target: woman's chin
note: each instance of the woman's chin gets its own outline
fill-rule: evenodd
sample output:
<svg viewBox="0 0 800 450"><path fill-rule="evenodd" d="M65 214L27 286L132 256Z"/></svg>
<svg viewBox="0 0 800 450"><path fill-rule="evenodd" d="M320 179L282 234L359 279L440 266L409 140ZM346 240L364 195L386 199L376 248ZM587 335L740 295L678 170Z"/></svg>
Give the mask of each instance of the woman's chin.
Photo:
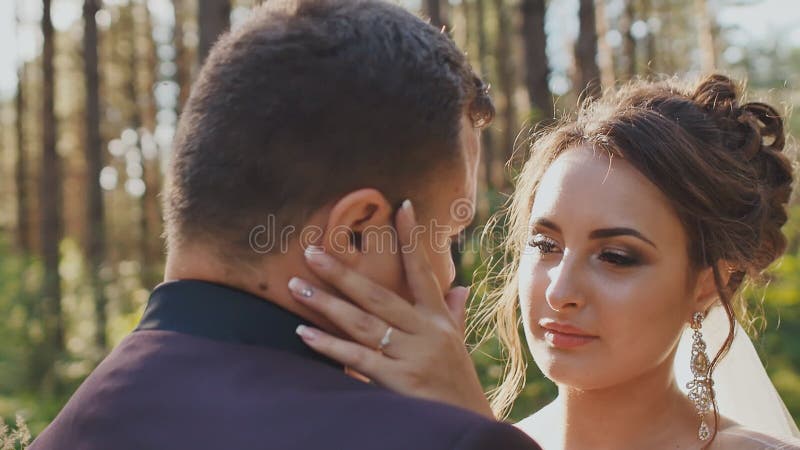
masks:
<svg viewBox="0 0 800 450"><path fill-rule="evenodd" d="M609 386L609 385L596 378L591 370L574 371L564 367L555 366L542 371L545 377L557 385L582 391L588 391L602 389Z"/></svg>
<svg viewBox="0 0 800 450"><path fill-rule="evenodd" d="M557 384L583 390L602 388L604 384L600 375L604 372L601 368L601 362L597 360L596 355L582 352L571 352L553 348L543 341L539 341L536 346L531 346L531 351L534 361L544 376Z"/></svg>

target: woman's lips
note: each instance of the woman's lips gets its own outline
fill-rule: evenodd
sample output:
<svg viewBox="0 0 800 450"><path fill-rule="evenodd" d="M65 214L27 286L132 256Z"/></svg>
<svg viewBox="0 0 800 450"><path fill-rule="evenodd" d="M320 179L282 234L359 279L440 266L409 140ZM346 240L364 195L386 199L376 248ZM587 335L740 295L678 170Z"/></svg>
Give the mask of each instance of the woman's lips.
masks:
<svg viewBox="0 0 800 450"><path fill-rule="evenodd" d="M550 319L541 319L538 324L544 329L544 338L551 346L559 348L573 348L585 345L599 338L590 334L579 328L570 324L563 323Z"/></svg>
<svg viewBox="0 0 800 450"><path fill-rule="evenodd" d="M577 335L559 332L557 331L545 328L544 336L546 341L553 347L562 348L575 348L590 343L598 338L594 336Z"/></svg>

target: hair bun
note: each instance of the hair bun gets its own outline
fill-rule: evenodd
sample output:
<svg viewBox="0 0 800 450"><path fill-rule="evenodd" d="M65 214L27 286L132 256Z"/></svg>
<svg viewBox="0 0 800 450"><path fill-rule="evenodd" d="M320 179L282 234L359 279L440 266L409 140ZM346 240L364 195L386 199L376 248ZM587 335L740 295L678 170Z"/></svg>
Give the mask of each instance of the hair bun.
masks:
<svg viewBox="0 0 800 450"><path fill-rule="evenodd" d="M765 135L772 135L773 139L771 145L779 144L778 150L782 149L783 143L783 132L782 121L779 114L771 107L762 103L749 103L743 106L739 107L739 91L734 81L723 75L715 74L707 77L696 89L691 98L698 106L711 116L723 134L726 147L739 154L742 159L749 161L757 155L762 148Z"/></svg>
<svg viewBox="0 0 800 450"><path fill-rule="evenodd" d="M759 132L761 139L760 145L776 151L782 151L785 144L785 137L783 119L781 115L771 106L764 103L756 102L752 102L742 106L743 113L749 117L755 119L755 127ZM765 144L765 139L771 139L771 142Z"/></svg>
<svg viewBox="0 0 800 450"><path fill-rule="evenodd" d="M728 108L735 104L739 96L738 89L733 80L725 76L717 74L713 74L705 78L698 86L692 96L692 100L709 112L715 110L722 108Z"/></svg>
<svg viewBox="0 0 800 450"><path fill-rule="evenodd" d="M724 146L745 161L751 161L757 166L764 165L754 160L777 159L776 163L784 169L788 161L782 153L785 143L784 123L781 114L769 104L753 102L739 106L739 91L734 81L723 75L715 74L709 76L699 85L691 96L696 105L711 117L721 133Z"/></svg>
<svg viewBox="0 0 800 450"><path fill-rule="evenodd" d="M761 197L758 224L762 235L759 249L751 257L750 262L757 271L761 270L784 250L786 243L785 237L780 233L780 227L788 220L786 207L792 192L793 171L791 162L783 152L785 144L784 124L781 114L771 106L764 103L756 102L739 105L739 90L734 81L725 76L716 74L709 76L700 83L691 96L696 105L709 115L718 128L722 145L738 159L749 167Z"/></svg>

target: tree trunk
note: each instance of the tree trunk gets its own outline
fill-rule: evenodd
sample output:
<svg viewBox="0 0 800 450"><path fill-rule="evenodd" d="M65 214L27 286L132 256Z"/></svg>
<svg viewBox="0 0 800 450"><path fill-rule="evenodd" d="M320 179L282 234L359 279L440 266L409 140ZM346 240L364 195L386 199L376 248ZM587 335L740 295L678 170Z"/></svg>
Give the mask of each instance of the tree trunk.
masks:
<svg viewBox="0 0 800 450"><path fill-rule="evenodd" d="M231 9L229 0L199 0L198 7L198 28L199 32L198 61L201 66L213 45L222 33L226 31L230 26L229 19Z"/></svg>
<svg viewBox="0 0 800 450"><path fill-rule="evenodd" d="M32 249L30 234L30 224L28 207L27 170L28 163L27 159L24 121L25 117L25 97L24 92L26 76L26 66L24 62L19 72L19 80L16 101L16 129L17 151L15 166L15 174L17 217L17 236L19 249L28 256Z"/></svg>
<svg viewBox="0 0 800 450"><path fill-rule="evenodd" d="M485 0L476 0L475 4L476 8L478 58L482 77L486 82L489 75L489 53L486 28L486 5ZM492 130L488 128L482 132L483 162L485 171L484 173L487 189L491 190L495 187L493 183L493 169L495 157L495 153Z"/></svg>
<svg viewBox="0 0 800 450"><path fill-rule="evenodd" d="M548 78L550 73L549 62L546 50L545 15L545 0L522 0L521 4L522 16L522 30L524 45L527 90L532 110L532 118L534 122L551 121L554 117L554 111L553 98L548 85Z"/></svg>
<svg viewBox="0 0 800 450"><path fill-rule="evenodd" d="M440 29L443 27L449 28L443 12L441 0L424 0L425 9L425 13L429 18L432 25Z"/></svg>
<svg viewBox="0 0 800 450"><path fill-rule="evenodd" d="M54 361L64 352L64 330L61 309L61 292L59 271L59 245L63 229L62 218L62 203L61 166L56 147L57 125L54 106L54 31L50 16L51 0L43 0L42 30L44 40L42 56L43 78L43 148L41 178L41 197L42 221L41 228L42 256L44 264L42 307L46 344L45 350L40 357L48 364L44 377L44 389L49 390L57 390L60 384L54 369Z"/></svg>
<svg viewBox="0 0 800 450"><path fill-rule="evenodd" d="M601 95L600 74L599 68L596 61L597 53L597 42L596 21L593 0L580 0L579 15L579 33L577 41L575 45L575 66L576 88L583 98L596 98Z"/></svg>
<svg viewBox="0 0 800 450"><path fill-rule="evenodd" d="M656 64L656 41L655 32L649 25L645 43L645 48L646 66L645 71L648 77L652 77L658 72ZM640 0L640 7L641 17L645 20L650 20L656 15L652 4L652 0Z"/></svg>
<svg viewBox="0 0 800 450"><path fill-rule="evenodd" d="M102 354L107 350L106 330L107 322L105 288L100 274L106 254L105 208L103 200L103 194L99 181L100 173L104 165L100 131L100 118L98 40L98 35L95 16L99 8L100 0L85 0L83 9L84 29L84 38L83 43L86 90L86 156L88 187L87 192L87 244L87 260L89 265L90 277L95 305L95 315L96 325L95 344Z"/></svg>
<svg viewBox="0 0 800 450"><path fill-rule="evenodd" d="M135 131L136 141L134 145L139 151L140 157L139 161L142 169L141 179L145 184L145 193L138 198L138 240L137 245L141 279L146 286L151 277L149 272L153 269L148 246L148 241L152 237L151 224L147 215L146 194L149 189L146 183L148 177L146 160L142 151L143 117L141 108L142 104L140 94L140 73L142 66L140 59L140 51L136 18L141 16L137 10L138 4L132 3L129 7L127 18L127 29L123 31L126 39L130 42L130 53L127 57L130 69L126 87L131 102L128 120L128 126Z"/></svg>
<svg viewBox="0 0 800 450"><path fill-rule="evenodd" d="M154 158L149 157L142 146L142 179L145 184L145 192L141 199L141 212L140 227L142 238L142 280L145 287L151 289L159 282L162 273L160 269L161 257L161 243L160 232L162 225L158 200L158 193L161 189L160 159L157 151ZM148 74L146 86L154 86L157 81L155 70L157 66L155 45L152 39L152 23L148 8L144 7L141 15L144 19L144 35L149 44L146 50L144 64L137 60L137 65L147 69L144 73ZM156 112L155 103L151 89L147 95L147 102L143 104L142 119L142 124L145 129L154 132L156 125Z"/></svg>
<svg viewBox="0 0 800 450"><path fill-rule="evenodd" d="M601 83L602 89L613 89L615 84L614 62L613 57L613 51L607 40L607 35L609 31L605 0L595 0L595 7L598 55Z"/></svg>
<svg viewBox="0 0 800 450"><path fill-rule="evenodd" d="M180 113L190 93L191 79L191 64L188 52L184 43L184 37L183 24L186 19L186 9L185 0L174 0L175 22L173 33L173 43L175 50L176 78L179 88L179 97L176 110L176 113Z"/></svg>
<svg viewBox="0 0 800 450"><path fill-rule="evenodd" d="M698 31L699 45L701 52L701 69L703 73L712 73L716 67L716 54L715 50L713 28L712 19L708 10L708 5L706 0L695 0L695 15L698 21Z"/></svg>
<svg viewBox="0 0 800 450"><path fill-rule="evenodd" d="M629 80L635 77L637 73L636 62L636 42L631 32L631 28L634 21L634 4L633 0L625 0L625 4L620 19L620 31L622 34L622 64L621 71L623 76Z"/></svg>
<svg viewBox="0 0 800 450"><path fill-rule="evenodd" d="M512 25L508 9L505 4L505 0L493 0L497 17L497 28L502 31L498 33L495 51L496 58L498 89L501 93L502 100L499 113L501 118L500 130L501 136L500 141L501 151L497 152L498 156L503 155L502 161L495 165L495 185L504 191L512 189L511 181L505 172L505 165L513 156L514 146L517 129L516 109L514 100L516 87L516 79L514 69L514 60L512 52Z"/></svg>
<svg viewBox="0 0 800 450"><path fill-rule="evenodd" d="M462 27L462 31L464 40L463 45L465 50L469 55L471 52L474 35L474 31L472 25L472 2L468 0L463 0L460 4L461 11L463 18L464 26Z"/></svg>
<svg viewBox="0 0 800 450"><path fill-rule="evenodd" d="M481 146L483 150L479 166L479 191L485 194L478 197L478 202L475 206L477 217L487 217L491 212L491 200L494 188L492 184L492 167L494 159L494 143L492 126L481 131ZM474 0L474 9L469 9L465 11L468 27L470 23L468 19L472 19L473 30L469 33L468 38L474 39L477 50L477 58L473 59L480 66L480 75L485 83L489 83L490 72L486 24L486 5L485 0ZM451 248L451 252L457 270L455 283L462 285L469 280L464 280L458 268L461 268L462 255L455 243Z"/></svg>

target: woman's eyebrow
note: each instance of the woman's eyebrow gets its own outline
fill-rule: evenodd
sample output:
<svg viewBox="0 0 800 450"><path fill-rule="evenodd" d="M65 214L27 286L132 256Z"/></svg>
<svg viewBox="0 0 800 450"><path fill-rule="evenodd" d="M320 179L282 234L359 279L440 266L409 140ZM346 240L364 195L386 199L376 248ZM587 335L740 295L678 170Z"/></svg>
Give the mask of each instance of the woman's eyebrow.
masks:
<svg viewBox="0 0 800 450"><path fill-rule="evenodd" d="M638 231L632 228L618 227L612 228L599 229L592 231L589 235L589 239L599 239L620 236L630 236L635 237L647 243L657 249L657 247L653 242Z"/></svg>
<svg viewBox="0 0 800 450"><path fill-rule="evenodd" d="M608 228L593 230L589 235L589 239L600 239L621 236L630 236L635 237L643 241L657 249L657 247L651 240L635 229L624 227L614 227L612 228ZM556 232L560 233L561 231L560 227L553 221L545 218L537 218L532 223L532 228L541 227L548 228Z"/></svg>
<svg viewBox="0 0 800 450"><path fill-rule="evenodd" d="M532 222L531 227L533 228L541 226L548 228L552 230L560 233L561 231L560 227L554 222L548 219L544 218L538 218Z"/></svg>

